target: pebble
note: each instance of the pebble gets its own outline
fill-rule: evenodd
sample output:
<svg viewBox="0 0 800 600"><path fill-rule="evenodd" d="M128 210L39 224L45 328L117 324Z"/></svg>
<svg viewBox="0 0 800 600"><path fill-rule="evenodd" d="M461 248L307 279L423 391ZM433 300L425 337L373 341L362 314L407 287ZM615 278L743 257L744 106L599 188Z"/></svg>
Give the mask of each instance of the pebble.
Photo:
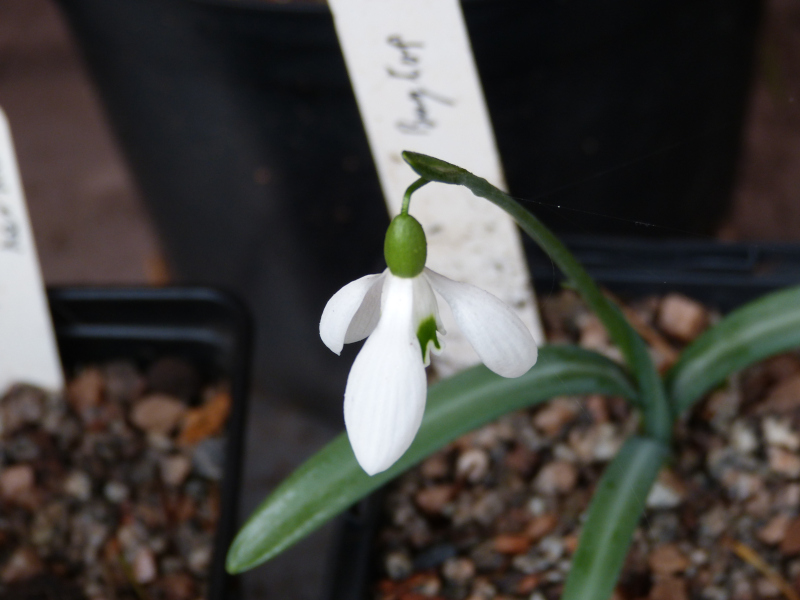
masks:
<svg viewBox="0 0 800 600"><path fill-rule="evenodd" d="M623 437L619 435L618 428L612 423L601 423L582 430L574 429L569 436L569 442L570 446L580 460L585 463L600 462L607 462L617 454L623 442Z"/></svg>
<svg viewBox="0 0 800 600"><path fill-rule="evenodd" d="M526 478L533 472L539 460L537 452L522 444L519 444L512 450L506 454L503 460L504 465Z"/></svg>
<svg viewBox="0 0 800 600"><path fill-rule="evenodd" d="M487 526L505 510L505 504L500 494L494 490L481 493L470 509L470 515L471 519Z"/></svg>
<svg viewBox="0 0 800 600"><path fill-rule="evenodd" d="M182 571L185 567L185 562L182 557L174 555L169 555L161 558L159 561L159 571L165 574L174 574Z"/></svg>
<svg viewBox="0 0 800 600"><path fill-rule="evenodd" d="M473 561L468 558L460 557L454 557L445 561L442 566L442 574L445 579L453 583L461 585L468 583L474 578L476 570Z"/></svg>
<svg viewBox="0 0 800 600"><path fill-rule="evenodd" d="M478 570L489 572L501 568L506 562L505 556L495 550L493 542L489 540L474 547L470 553L470 558L473 562Z"/></svg>
<svg viewBox="0 0 800 600"><path fill-rule="evenodd" d="M174 439L169 435L159 432L151 431L145 433L146 445L157 453L166 454L172 452L175 448Z"/></svg>
<svg viewBox="0 0 800 600"><path fill-rule="evenodd" d="M759 446L757 437L752 427L742 420L738 419L732 423L730 434L730 440L733 447L739 452L743 454L752 454Z"/></svg>
<svg viewBox="0 0 800 600"><path fill-rule="evenodd" d="M759 412L769 412L788 413L800 408L800 374L785 379L773 388L764 400L760 404L758 408Z"/></svg>
<svg viewBox="0 0 800 600"><path fill-rule="evenodd" d="M766 578L760 578L756 580L755 585L757 595L763 598L771 598L781 596L781 589L772 581Z"/></svg>
<svg viewBox="0 0 800 600"><path fill-rule="evenodd" d="M708 586L703 589L701 593L701 597L705 600L730 600L728 592L724 589L718 586L714 585L715 586Z"/></svg>
<svg viewBox="0 0 800 600"><path fill-rule="evenodd" d="M708 313L703 305L685 296L678 294L669 294L661 302L657 317L657 325L664 333L684 342L689 342L696 338L708 325Z"/></svg>
<svg viewBox="0 0 800 600"><path fill-rule="evenodd" d="M608 334L601 321L593 313L586 313L577 320L580 330L579 345L585 348L600 351L606 350L610 345Z"/></svg>
<svg viewBox="0 0 800 600"><path fill-rule="evenodd" d="M800 517L794 517L789 523L785 531L785 533L780 545L780 550L783 555L795 555L800 554Z"/></svg>
<svg viewBox="0 0 800 600"><path fill-rule="evenodd" d="M443 508L453 497L455 493L455 487L450 484L443 484L441 485L435 485L421 489L415 494L414 499L417 506L426 513L431 514L440 514Z"/></svg>
<svg viewBox="0 0 800 600"><path fill-rule="evenodd" d="M768 545L776 545L782 542L792 519L786 513L779 513L773 517L770 521L756 532L756 537L762 542Z"/></svg>
<svg viewBox="0 0 800 600"><path fill-rule="evenodd" d="M428 570L437 567L447 560L456 556L457 552L454 546L449 543L442 543L431 546L416 556L413 562L415 569L420 570Z"/></svg>
<svg viewBox="0 0 800 600"><path fill-rule="evenodd" d="M746 575L736 576L739 574L735 573L732 575L731 588L731 594L730 596L731 600L755 600L753 585Z"/></svg>
<svg viewBox="0 0 800 600"><path fill-rule="evenodd" d="M775 493L774 502L775 507L779 509L783 508L788 509L795 509L800 503L800 484L790 484L779 490Z"/></svg>
<svg viewBox="0 0 800 600"><path fill-rule="evenodd" d="M229 393L225 391L218 391L210 396L201 406L189 409L185 414L178 439L178 443L183 446L192 445L212 436L217 436L223 432L230 413L232 400Z"/></svg>
<svg viewBox="0 0 800 600"><path fill-rule="evenodd" d="M164 600L192 600L198 597L197 592L197 586L193 577L187 573L181 572L173 572L165 575L158 581L157 586L163 593Z"/></svg>
<svg viewBox="0 0 800 600"><path fill-rule="evenodd" d="M396 551L388 554L384 560L384 567L389 577L394 580L399 580L407 578L413 571L413 564L407 552L403 551Z"/></svg>
<svg viewBox="0 0 800 600"><path fill-rule="evenodd" d="M552 564L559 560L563 556L565 548L563 540L556 536L544 537L539 543L537 549L537 550L548 562Z"/></svg>
<svg viewBox="0 0 800 600"><path fill-rule="evenodd" d="M42 419L44 410L44 396L41 390L27 385L16 385L8 390L0 403L0 435L12 435L27 424L36 423Z"/></svg>
<svg viewBox="0 0 800 600"><path fill-rule="evenodd" d="M471 436L473 445L480 447L487 448L496 447L501 442L513 436L513 430L504 423L499 421L482 427L472 433Z"/></svg>
<svg viewBox="0 0 800 600"><path fill-rule="evenodd" d="M86 501L91 497L92 489L92 481L88 474L82 471L73 471L64 479L64 492L68 495L82 501Z"/></svg>
<svg viewBox="0 0 800 600"><path fill-rule="evenodd" d="M446 457L443 453L436 453L421 463L420 471L423 477L430 480L440 479L446 477L449 473L449 463Z"/></svg>
<svg viewBox="0 0 800 600"><path fill-rule="evenodd" d="M192 469L192 463L189 458L181 454L177 454L165 457L159 462L161 478L166 485L176 487L181 485L185 481Z"/></svg>
<svg viewBox="0 0 800 600"><path fill-rule="evenodd" d="M532 593L530 592L539 593L535 591L541 582L541 576L537 574L530 574L522 577L518 582L514 590L514 593L522 595L527 595Z"/></svg>
<svg viewBox="0 0 800 600"><path fill-rule="evenodd" d="M33 467L27 464L20 464L6 467L0 472L0 497L11 502L24 502L31 491L33 490L35 482L35 475Z"/></svg>
<svg viewBox="0 0 800 600"><path fill-rule="evenodd" d="M741 501L747 500L764 488L764 483L762 478L755 474L729 469L722 478L722 482L725 486L729 497L734 500Z"/></svg>
<svg viewBox="0 0 800 600"><path fill-rule="evenodd" d="M115 481L110 481L105 484L103 490L104 497L111 503L118 504L124 501L129 497L130 493L128 486L121 482Z"/></svg>
<svg viewBox="0 0 800 600"><path fill-rule="evenodd" d="M557 443L552 451L553 458L558 460L570 463L578 463L578 457L572 448L567 443Z"/></svg>
<svg viewBox="0 0 800 600"><path fill-rule="evenodd" d="M549 403L536 412L532 420L534 426L545 435L549 437L554 437L560 433L564 426L565 426L576 418L580 410L579 400L573 397L557 397Z"/></svg>
<svg viewBox="0 0 800 600"><path fill-rule="evenodd" d="M553 531L558 524L558 515L555 513L546 513L532 518L525 530L525 533L532 542L536 542Z"/></svg>
<svg viewBox="0 0 800 600"><path fill-rule="evenodd" d="M554 461L544 466L539 472L534 481L534 489L539 492L547 495L564 494L574 489L577 482L578 473L576 467L569 462L563 461Z"/></svg>
<svg viewBox="0 0 800 600"><path fill-rule="evenodd" d="M686 588L686 583L682 578L667 576L668 577L657 578L648 596L649 600L688 600L688 596Z"/></svg>
<svg viewBox="0 0 800 600"><path fill-rule="evenodd" d="M773 472L791 479L797 479L800 475L800 456L794 453L777 446L769 446L767 451L769 467Z"/></svg>
<svg viewBox="0 0 800 600"><path fill-rule="evenodd" d="M456 476L460 479L465 479L472 483L476 483L482 480L488 472L491 461L488 454L485 450L478 448L472 448L461 453L458 458L456 464Z"/></svg>
<svg viewBox="0 0 800 600"><path fill-rule="evenodd" d="M143 393L145 386L145 380L133 364L127 361L117 361L109 363L103 367L102 371L105 377L105 392L109 402L127 404Z"/></svg>
<svg viewBox="0 0 800 600"><path fill-rule="evenodd" d="M683 501L683 491L660 480L657 480L649 492L646 502L646 506L651 509L670 509L679 506Z"/></svg>
<svg viewBox="0 0 800 600"><path fill-rule="evenodd" d="M29 579L41 572L43 565L37 553L33 549L23 546L16 549L8 559L0 572L0 579L5 583L12 583Z"/></svg>
<svg viewBox="0 0 800 600"><path fill-rule="evenodd" d="M177 398L163 394L152 394L135 403L130 414L131 422L141 430L164 435L170 433L178 424L187 410L186 404Z"/></svg>
<svg viewBox="0 0 800 600"><path fill-rule="evenodd" d="M592 417L595 423L605 423L609 421L610 417L605 397L601 395L594 394L585 398L584 403L586 409Z"/></svg>
<svg viewBox="0 0 800 600"><path fill-rule="evenodd" d="M770 515L773 507L771 497L769 491L762 486L760 486L756 493L747 502L745 507L748 515L757 519L761 520Z"/></svg>
<svg viewBox="0 0 800 600"><path fill-rule="evenodd" d="M800 577L800 559L794 559L789 562L787 566L787 572L789 577L794 580L798 580Z"/></svg>
<svg viewBox="0 0 800 600"><path fill-rule="evenodd" d="M648 558L648 563L651 570L657 575L671 575L685 571L691 563L675 544L663 544L653 549Z"/></svg>
<svg viewBox="0 0 800 600"><path fill-rule="evenodd" d="M692 564L698 566L705 565L708 561L708 554L705 549L700 548L696 548L690 553L689 558Z"/></svg>
<svg viewBox="0 0 800 600"><path fill-rule="evenodd" d="M59 427L54 431L59 447L65 450L69 448L81 437L82 431L82 427L78 420L74 418L64 418L61 422Z"/></svg>
<svg viewBox="0 0 800 600"><path fill-rule="evenodd" d="M148 547L154 552L158 554L162 554L166 551L169 544L169 541L166 536L160 535L153 535L148 541Z"/></svg>
<svg viewBox="0 0 800 600"><path fill-rule="evenodd" d="M546 570L551 566L551 562L547 559L536 554L528 553L514 556L512 560L512 566L521 573L526 574L539 574Z"/></svg>
<svg viewBox="0 0 800 600"><path fill-rule="evenodd" d="M207 438L195 446L192 456L192 465L199 475L208 479L215 481L220 481L224 475L225 442L225 438Z"/></svg>
<svg viewBox="0 0 800 600"><path fill-rule="evenodd" d="M715 506L702 514L699 519L700 529L701 535L708 538L715 538L725 531L729 523L729 517L725 509L721 506Z"/></svg>
<svg viewBox="0 0 800 600"><path fill-rule="evenodd" d="M441 591L441 580L435 575L427 573L423 573L411 577L409 582L414 592L423 596L435 596Z"/></svg>
<svg viewBox="0 0 800 600"><path fill-rule="evenodd" d="M97 368L91 367L82 370L72 379L67 388L67 397L68 401L75 411L82 414L100 405L103 400L105 381L102 372Z"/></svg>
<svg viewBox="0 0 800 600"><path fill-rule="evenodd" d="M737 388L730 386L712 392L703 409L703 415L713 426L718 432L725 432L729 430L734 419L739 415L742 397Z"/></svg>
<svg viewBox="0 0 800 600"><path fill-rule="evenodd" d="M503 554L509 554L514 555L526 553L531 545L531 540L527 535L521 534L502 534L495 537L493 540L495 550Z"/></svg>
<svg viewBox="0 0 800 600"><path fill-rule="evenodd" d="M212 547L209 545L202 545L191 550L187 559L187 565L192 572L199 575L205 574L211 562L212 556Z"/></svg>
<svg viewBox="0 0 800 600"><path fill-rule="evenodd" d="M763 436L768 445L781 447L788 450L797 451L800 447L800 437L792 428L790 420L784 417L774 417L768 416L763 419L761 423Z"/></svg>
<svg viewBox="0 0 800 600"><path fill-rule="evenodd" d="M39 458L41 453L41 449L34 439L28 436L17 436L6 445L5 449L8 458L12 461L20 463L32 462Z"/></svg>
<svg viewBox="0 0 800 600"><path fill-rule="evenodd" d="M141 547L137 553L132 563L133 576L136 581L141 584L146 584L155 580L158 574L155 556L151 550L146 547Z"/></svg>
<svg viewBox="0 0 800 600"><path fill-rule="evenodd" d="M31 524L30 533L30 539L31 543L41 550L43 554L49 553L48 546L56 542L63 546L63 540L56 540L65 534L66 529L65 525L68 517L67 509L64 503L55 501L49 504L41 510L37 511Z"/></svg>

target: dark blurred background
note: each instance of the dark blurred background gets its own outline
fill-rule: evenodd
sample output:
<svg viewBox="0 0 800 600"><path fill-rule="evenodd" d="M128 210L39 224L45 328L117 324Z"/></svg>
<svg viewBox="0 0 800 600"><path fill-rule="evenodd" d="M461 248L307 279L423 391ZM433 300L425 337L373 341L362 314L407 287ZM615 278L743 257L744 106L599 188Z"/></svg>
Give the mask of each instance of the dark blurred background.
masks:
<svg viewBox="0 0 800 600"><path fill-rule="evenodd" d="M12 0L0 3L0 104L7 113L13 132L45 279L49 283L160 283L168 276L154 229L107 124L97 96L73 40L55 4L49 0ZM717 233L726 240L794 240L800 239L800 112L797 107L800 84L800 6L792 0L767 0L755 82L746 121L743 149L731 215Z"/></svg>
<svg viewBox="0 0 800 600"><path fill-rule="evenodd" d="M178 279L164 249L170 244L161 242L108 122L77 45L54 1L48 0L6 0L0 3L0 104L10 121L44 276L47 284L163 284ZM729 212L713 232L693 239L800 241L800 113L797 108L800 86L800 5L794 0L766 0L754 62L753 85L748 97L741 150ZM283 394L273 394L262 385L253 404L252 426L262 434L250 437L250 455L261 458L248 464L248 490L243 501L246 512L287 473L339 429L336 419L322 419L306 406L297 411ZM324 557L330 533L329 529L247 578L247 598L278 597L317 598L324 570ZM669 238L672 232L654 222L642 234ZM270 172L254 170L255 185L269 184ZM369 167L344 161L344 170ZM588 156L593 150L590 144L583 149Z"/></svg>

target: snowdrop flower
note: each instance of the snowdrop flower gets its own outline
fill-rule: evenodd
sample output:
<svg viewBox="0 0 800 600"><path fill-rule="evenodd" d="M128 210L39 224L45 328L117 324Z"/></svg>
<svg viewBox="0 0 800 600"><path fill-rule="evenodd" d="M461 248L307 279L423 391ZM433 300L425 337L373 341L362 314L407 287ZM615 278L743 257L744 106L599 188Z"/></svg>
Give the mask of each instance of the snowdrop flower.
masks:
<svg viewBox="0 0 800 600"><path fill-rule="evenodd" d="M412 443L423 417L427 388L425 368L429 363L431 351L440 352L444 346L440 337L444 334L434 290L449 304L457 324L487 367L501 376L518 377L527 372L536 361L537 348L527 328L511 309L494 296L472 285L456 282L425 268L427 249L424 231L417 220L404 212L394 218L387 232L384 251L388 269L382 273L363 277L346 285L329 300L321 317L320 332L323 343L338 355L345 344L367 339L350 371L344 396L345 424L354 453L360 465L370 475L384 471L397 461Z"/></svg>

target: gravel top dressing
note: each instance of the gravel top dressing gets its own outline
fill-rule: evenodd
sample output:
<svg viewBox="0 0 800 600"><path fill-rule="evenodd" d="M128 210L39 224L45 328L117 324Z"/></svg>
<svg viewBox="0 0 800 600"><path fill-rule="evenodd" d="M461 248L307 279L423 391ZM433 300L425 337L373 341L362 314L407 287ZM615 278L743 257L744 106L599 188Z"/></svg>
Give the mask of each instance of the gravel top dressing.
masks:
<svg viewBox="0 0 800 600"><path fill-rule="evenodd" d="M0 595L3 599L192 600L204 597L219 511L224 439L220 436L229 413L231 399L224 385L202 385L194 367L178 358L157 361L144 373L127 361L84 367L69 381L66 395L50 394L29 386L17 385L0 398Z"/></svg>
<svg viewBox="0 0 800 600"><path fill-rule="evenodd" d="M514 413L457 440L397 480L386 495L384 517L379 533L374 598L381 600L467 599L472 600L554 600L559 598L581 528L581 520L605 466L636 427L639 417L620 399L592 395L587 398L560 397L533 410ZM647 501L648 510L635 536L615 598L619 600L751 600L783 597L797 600L800 582L800 355L793 353L774 357L729 379L680 423L675 436L676 459L662 472ZM718 317L690 299L674 295L640 301L625 310L649 344L660 370L666 370L677 357L677 351ZM563 292L542 302L550 341L577 343L618 359L601 324L572 292Z"/></svg>

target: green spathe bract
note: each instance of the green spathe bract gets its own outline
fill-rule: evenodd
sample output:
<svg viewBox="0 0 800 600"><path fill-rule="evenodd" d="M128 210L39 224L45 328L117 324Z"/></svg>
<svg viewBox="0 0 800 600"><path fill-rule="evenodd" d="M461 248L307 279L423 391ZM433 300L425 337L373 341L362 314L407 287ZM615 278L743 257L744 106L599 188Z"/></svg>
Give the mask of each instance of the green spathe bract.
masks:
<svg viewBox="0 0 800 600"><path fill-rule="evenodd" d="M386 234L384 246L384 254L387 265L392 274L398 277L411 278L418 276L424 270L427 254L427 244L424 231L420 223L413 217L406 213L401 213L392 220Z"/></svg>

